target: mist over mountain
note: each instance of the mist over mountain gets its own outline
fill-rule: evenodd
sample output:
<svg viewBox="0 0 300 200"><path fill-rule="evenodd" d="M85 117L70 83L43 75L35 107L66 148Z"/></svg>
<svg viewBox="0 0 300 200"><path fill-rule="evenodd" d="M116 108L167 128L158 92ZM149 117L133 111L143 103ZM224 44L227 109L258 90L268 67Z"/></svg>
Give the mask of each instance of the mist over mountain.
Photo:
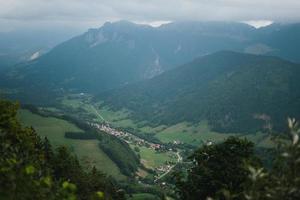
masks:
<svg viewBox="0 0 300 200"><path fill-rule="evenodd" d="M21 30L17 30L5 32L0 32L0 71L21 62L27 62L36 59L47 52L52 48L62 42L74 36L78 32L75 30L28 30L30 29L23 30L19 29Z"/></svg>
<svg viewBox="0 0 300 200"><path fill-rule="evenodd" d="M262 45L263 49L267 50L261 54L273 55L281 57L299 63L300 61L299 49L300 43L299 35L300 31L300 23L294 24L276 24L276 23L269 26L258 29L255 36L255 40L258 45Z"/></svg>
<svg viewBox="0 0 300 200"><path fill-rule="evenodd" d="M10 88L17 88L24 93L21 97L30 92L36 95L26 95L33 97L43 91L54 92L61 91L84 92L95 94L123 86L130 83L151 78L180 65L202 56L222 50L230 50L255 54L274 55L293 61L300 61L300 44L299 46L300 36L299 24L276 24L258 29L244 23L228 22L205 22L189 21L175 22L156 27L136 24L126 21L120 21L112 23L108 22L98 29L90 29L85 33L60 44L42 56L32 54L33 60L19 64L2 74L2 86Z"/></svg>
<svg viewBox="0 0 300 200"><path fill-rule="evenodd" d="M185 121L197 123L202 120L208 120L213 129L222 132L254 132L262 130L271 124L275 124L275 129L280 130L287 117L291 116L299 118L300 109L300 95L298 87L300 83L297 77L300 72L300 65L285 61L275 57L250 55L227 51L223 51L196 59L194 61L164 73L152 79L123 87L115 90L100 94L97 98L104 100L104 104L109 106L114 109L120 109L125 108L132 111L132 117L141 121L148 121L155 126L163 124L170 125Z"/></svg>

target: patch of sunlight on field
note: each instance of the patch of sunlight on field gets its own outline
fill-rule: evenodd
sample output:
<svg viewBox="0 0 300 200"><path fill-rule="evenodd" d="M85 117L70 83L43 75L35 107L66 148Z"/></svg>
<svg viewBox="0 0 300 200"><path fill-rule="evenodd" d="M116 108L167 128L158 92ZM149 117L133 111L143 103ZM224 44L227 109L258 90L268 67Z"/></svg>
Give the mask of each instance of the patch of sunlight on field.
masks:
<svg viewBox="0 0 300 200"><path fill-rule="evenodd" d="M52 117L43 117L39 115L31 113L30 111L22 109L19 113L18 116L22 123L26 126L32 126L37 132L40 136L45 137L45 136L51 141L52 145L56 146L61 145L65 145L69 146L72 151L77 155L82 164L87 166L91 164L96 166L100 170L119 179L123 179L124 177L120 172L119 168L115 164L98 146L98 140L79 140L69 139L64 137L65 132L71 131L76 132L83 132L83 131L68 121Z"/></svg>

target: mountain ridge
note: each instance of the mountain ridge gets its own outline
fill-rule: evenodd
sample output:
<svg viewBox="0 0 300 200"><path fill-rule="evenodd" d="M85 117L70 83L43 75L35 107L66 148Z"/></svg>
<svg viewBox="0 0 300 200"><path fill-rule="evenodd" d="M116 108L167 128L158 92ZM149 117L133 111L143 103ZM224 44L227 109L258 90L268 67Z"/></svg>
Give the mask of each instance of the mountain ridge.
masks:
<svg viewBox="0 0 300 200"><path fill-rule="evenodd" d="M300 28L297 36L298 24L286 25L272 25L268 28L256 29L247 24L232 22L175 22L156 27L124 21L108 23L97 29L91 29L83 34L75 37L56 46L49 52L32 61L19 64L2 73L0 85L5 88L17 89L23 93L17 97L27 96L25 102L36 101L42 104L45 99L38 100L41 97L30 98L46 90L50 97L62 92L82 92L95 94L154 77L164 72L191 61L195 58L222 50L227 50L279 56L288 57L293 60L300 58L297 42L300 41ZM293 40L289 40L288 45L281 45L285 35L290 35ZM278 40L268 40L273 34L277 35ZM297 31L291 34L289 29ZM294 52L290 54L281 52Z"/></svg>
<svg viewBox="0 0 300 200"><path fill-rule="evenodd" d="M300 72L300 65L272 56L260 56L227 51L220 52L199 58L187 64L164 73L152 79L127 86L100 94L97 98L113 109L120 109L125 108L132 111L132 117L137 120L146 121L153 125L169 124L175 124L183 121L196 122L207 119L214 130L222 132L255 132L263 129L266 123L273 123L276 130L283 128L275 124L283 124L287 117L291 116L298 117L300 112L297 108L300 96L296 74ZM261 116L268 116L266 120L261 120Z"/></svg>

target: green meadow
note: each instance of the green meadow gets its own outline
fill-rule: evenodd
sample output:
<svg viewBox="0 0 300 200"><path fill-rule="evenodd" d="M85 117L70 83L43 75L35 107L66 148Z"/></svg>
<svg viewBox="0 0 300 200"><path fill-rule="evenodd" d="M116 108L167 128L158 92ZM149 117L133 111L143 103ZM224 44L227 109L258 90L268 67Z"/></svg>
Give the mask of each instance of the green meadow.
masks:
<svg viewBox="0 0 300 200"><path fill-rule="evenodd" d="M130 118L130 111L124 109L122 110L115 111L106 106L101 106L101 101L95 104L84 102L83 103L83 99L77 97L75 98L70 97L62 99L62 105L75 109L84 109L88 113L97 116L96 119L100 122L104 120L97 115L99 114L108 122L115 127L132 128L136 130L141 133L147 134L148 133L154 133L156 138L157 138L163 142L172 142L176 140L186 143L195 145L199 145L207 141L221 142L225 139L230 136L241 136L237 133L220 133L212 131L211 130L207 122L203 121L196 124L192 124L187 122L182 122L174 125L168 126L162 125L155 127L150 126L145 122L137 122L131 119ZM264 142L260 141L262 136L260 133L252 135L252 134L247 135L246 137L255 142L259 141L262 146ZM269 145L267 141L265 145Z"/></svg>
<svg viewBox="0 0 300 200"><path fill-rule="evenodd" d="M177 157L176 156L174 153L166 152L158 152L152 149L144 147L137 147L139 148L139 152L138 152L141 158L141 161L142 163L145 167L153 169L162 165L166 164L166 162L176 162ZM131 145L131 148L134 149L135 145Z"/></svg>
<svg viewBox="0 0 300 200"><path fill-rule="evenodd" d="M53 146L64 145L68 146L78 157L81 162L87 167L96 166L100 170L119 179L123 179L124 177L120 172L119 168L115 164L98 146L98 140L79 140L69 139L64 137L65 132L71 131L74 132L84 132L73 124L65 120L60 119L52 117L43 117L39 115L31 113L30 111L24 109L19 112L18 116L22 123L26 126L32 126L37 132L40 136L45 137L49 139Z"/></svg>
<svg viewBox="0 0 300 200"><path fill-rule="evenodd" d="M156 138L165 143L177 141L193 145L198 146L208 141L219 142L224 140L230 136L236 136L245 137L250 140L254 142L261 147L268 147L272 146L272 142L269 137L262 133L253 133L244 135L237 133L222 133L216 132L211 130L207 122L203 121L195 124L192 124L187 122L183 122L170 126L162 125L154 127L150 126L145 122L137 122L130 118L130 111L124 109L122 110L115 111L106 106L101 106L101 102L93 103L89 100L90 97L81 98L72 96L67 96L62 101L62 105L70 108L79 110L80 109L89 114L97 118L93 118L100 122L103 122L103 118L112 125L116 127L128 128L132 128L141 134L146 134L150 133L155 134ZM151 153L141 152L142 159L147 156ZM157 157L153 153L152 156ZM100 118L99 113L101 116Z"/></svg>
<svg viewBox="0 0 300 200"><path fill-rule="evenodd" d="M177 124L164 129L156 134L156 137L162 141L163 142L171 142L175 140L186 143L196 145L198 145L204 142L209 141L219 142L235 134L227 134L219 133L211 131L207 123L206 122L202 122L197 124L191 124L184 122Z"/></svg>

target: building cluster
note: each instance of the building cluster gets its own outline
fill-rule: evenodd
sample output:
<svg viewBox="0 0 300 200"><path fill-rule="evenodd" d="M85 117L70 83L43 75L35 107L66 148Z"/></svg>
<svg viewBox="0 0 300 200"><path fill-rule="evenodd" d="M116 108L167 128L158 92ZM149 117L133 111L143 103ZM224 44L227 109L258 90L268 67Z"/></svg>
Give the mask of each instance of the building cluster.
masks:
<svg viewBox="0 0 300 200"><path fill-rule="evenodd" d="M172 167L172 165L168 164L167 165L163 165L156 168L154 169L159 172L164 173L171 169Z"/></svg>
<svg viewBox="0 0 300 200"><path fill-rule="evenodd" d="M184 143L178 140L174 140L173 143L175 145L179 145Z"/></svg>
<svg viewBox="0 0 300 200"><path fill-rule="evenodd" d="M125 131L115 129L111 127L107 124L103 124L91 123L90 125L98 129L99 130L111 135L115 136L121 139L127 143L137 145L137 146L149 148L158 151L165 151L167 150L172 151L172 148L170 148L164 145L149 142L132 134ZM156 182L161 178L171 171L172 169L176 164L175 165L170 162L155 168L155 171L159 173L155 176L155 182ZM183 143L179 141L173 141L173 145L178 145ZM177 151L178 158L179 156L178 162L182 160L181 159ZM165 182L161 183L164 184L161 186L165 186Z"/></svg>
<svg viewBox="0 0 300 200"><path fill-rule="evenodd" d="M134 144L140 146L144 146L148 148L150 148L154 150L160 150L162 147L162 145L149 142L130 133L112 128L108 125L107 124L103 124L91 123L91 126L95 127L99 130L100 130L109 134L117 137L122 139L129 144Z"/></svg>

